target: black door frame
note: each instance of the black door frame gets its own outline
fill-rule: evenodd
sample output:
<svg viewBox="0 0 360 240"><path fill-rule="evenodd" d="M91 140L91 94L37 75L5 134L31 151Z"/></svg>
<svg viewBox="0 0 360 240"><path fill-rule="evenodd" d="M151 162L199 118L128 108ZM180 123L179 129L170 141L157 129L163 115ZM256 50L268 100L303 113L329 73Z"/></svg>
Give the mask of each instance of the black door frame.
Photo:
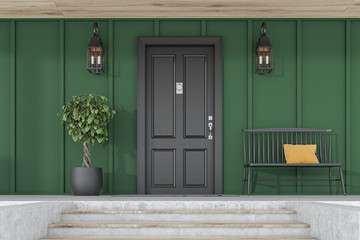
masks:
<svg viewBox="0 0 360 240"><path fill-rule="evenodd" d="M146 172L145 149L146 145L145 130L146 117L145 92L145 64L146 46L210 46L214 47L214 81L215 91L214 95L215 99L214 120L215 124L214 131L215 140L214 153L214 160L215 164L214 169L214 194L222 194L223 190L223 144L222 105L223 99L222 94L223 90L222 83L222 37L138 37L138 65L137 110L137 194L146 194Z"/></svg>

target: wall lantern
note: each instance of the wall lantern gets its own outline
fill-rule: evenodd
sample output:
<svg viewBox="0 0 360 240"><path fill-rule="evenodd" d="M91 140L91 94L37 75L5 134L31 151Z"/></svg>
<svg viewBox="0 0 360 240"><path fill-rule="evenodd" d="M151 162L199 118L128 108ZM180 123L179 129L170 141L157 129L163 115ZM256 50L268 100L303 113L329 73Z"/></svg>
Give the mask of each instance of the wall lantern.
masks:
<svg viewBox="0 0 360 240"><path fill-rule="evenodd" d="M266 35L266 24L267 23L263 22L261 28L261 34L257 47L256 67L257 66L256 72L259 74L263 74L270 73L273 69L273 47L270 42L268 37Z"/></svg>
<svg viewBox="0 0 360 240"><path fill-rule="evenodd" d="M93 32L94 34L90 41L90 42L87 47L87 69L90 73L95 74L100 74L104 72L103 68L104 62L103 53L103 49L102 45L101 40L98 35L99 33L98 26L96 22L95 22L93 26Z"/></svg>

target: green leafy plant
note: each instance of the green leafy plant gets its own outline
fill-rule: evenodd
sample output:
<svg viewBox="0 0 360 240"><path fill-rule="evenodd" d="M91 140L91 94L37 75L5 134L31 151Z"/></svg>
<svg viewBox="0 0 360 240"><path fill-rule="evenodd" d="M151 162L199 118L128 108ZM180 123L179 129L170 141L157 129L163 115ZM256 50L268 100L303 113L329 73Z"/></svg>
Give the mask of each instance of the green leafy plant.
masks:
<svg viewBox="0 0 360 240"><path fill-rule="evenodd" d="M73 96L71 101L62 107L63 112L62 117L62 124L66 124L66 128L74 141L83 143L84 150L84 154L82 167L91 167L90 144L94 144L96 142L101 143L108 140L108 124L115 114L114 110L110 109L106 103L108 100L106 97L89 94L89 96L79 95L81 96Z"/></svg>

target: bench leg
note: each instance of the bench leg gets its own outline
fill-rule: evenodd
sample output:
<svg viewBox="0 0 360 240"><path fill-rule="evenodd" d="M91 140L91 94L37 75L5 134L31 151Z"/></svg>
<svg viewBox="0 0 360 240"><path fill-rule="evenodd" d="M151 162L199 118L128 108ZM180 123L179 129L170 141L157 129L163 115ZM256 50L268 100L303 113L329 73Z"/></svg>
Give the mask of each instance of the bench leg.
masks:
<svg viewBox="0 0 360 240"><path fill-rule="evenodd" d="M247 194L249 197L250 193L250 189L251 175L251 168L249 165L248 170L248 192Z"/></svg>
<svg viewBox="0 0 360 240"><path fill-rule="evenodd" d="M331 171L331 167L329 167L329 181L330 195L332 195L332 176L331 173L332 175Z"/></svg>
<svg viewBox="0 0 360 240"><path fill-rule="evenodd" d="M244 195L245 187L246 173L246 168L244 167L243 175L242 184L242 195Z"/></svg>
<svg viewBox="0 0 360 240"><path fill-rule="evenodd" d="M343 178L342 167L339 167L341 181L343 193L345 197L346 196L344 182Z"/></svg>

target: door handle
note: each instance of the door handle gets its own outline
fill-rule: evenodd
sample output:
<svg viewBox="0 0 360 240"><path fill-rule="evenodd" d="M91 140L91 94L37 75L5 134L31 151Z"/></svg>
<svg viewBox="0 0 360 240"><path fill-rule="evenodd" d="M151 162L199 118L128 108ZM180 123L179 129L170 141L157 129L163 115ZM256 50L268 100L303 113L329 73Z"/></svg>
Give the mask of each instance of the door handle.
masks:
<svg viewBox="0 0 360 240"><path fill-rule="evenodd" d="M208 139L211 140L213 139L212 131L213 129L213 123L211 122L208 123L209 132Z"/></svg>

